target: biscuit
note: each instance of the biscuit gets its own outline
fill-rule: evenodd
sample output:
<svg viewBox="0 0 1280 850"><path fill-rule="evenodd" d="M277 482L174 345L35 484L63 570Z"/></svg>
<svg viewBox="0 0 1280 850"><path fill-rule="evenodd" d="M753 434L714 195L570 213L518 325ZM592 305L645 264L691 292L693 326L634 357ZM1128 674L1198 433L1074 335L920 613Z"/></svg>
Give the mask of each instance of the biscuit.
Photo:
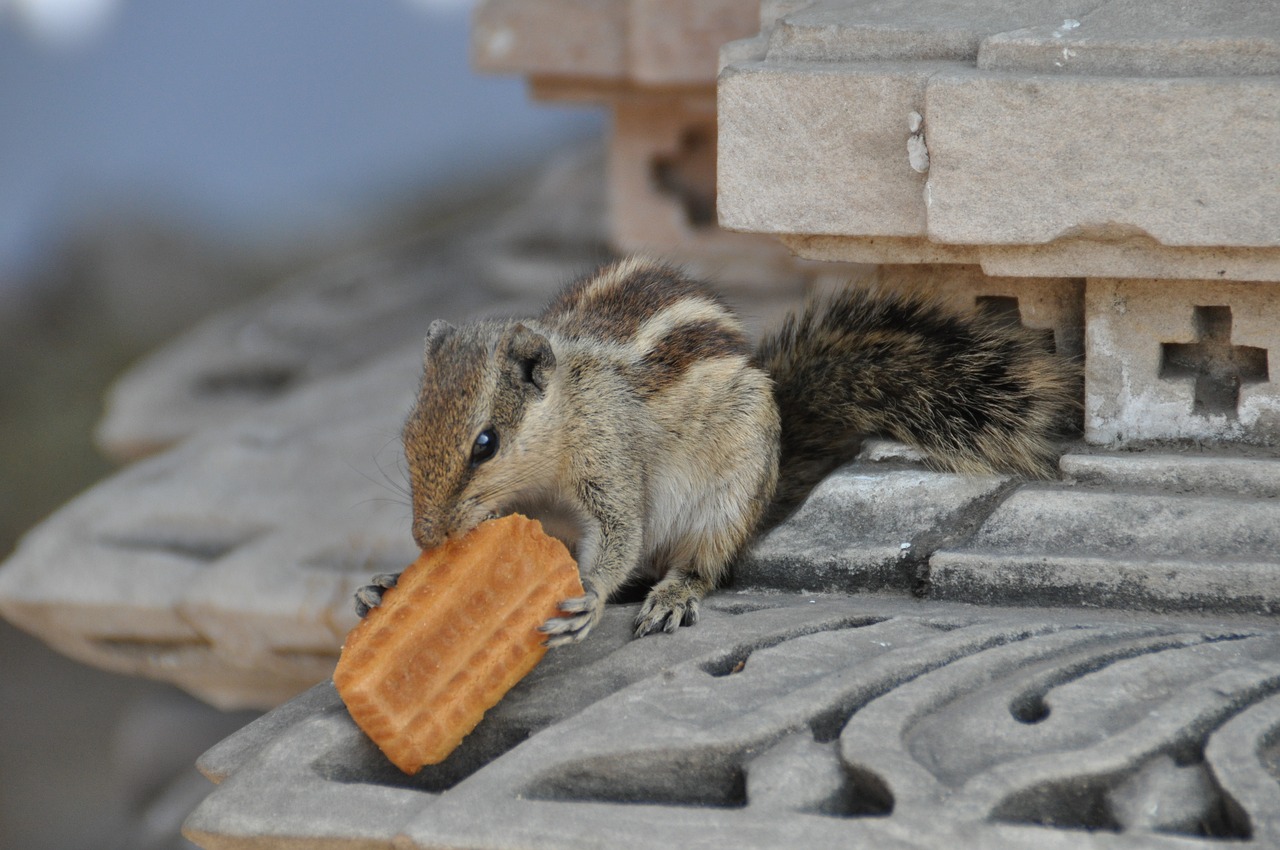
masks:
<svg viewBox="0 0 1280 850"><path fill-rule="evenodd" d="M575 562L562 542L545 534L538 522L516 514L483 523L471 532L424 553L401 574L396 587L386 590L380 603L349 633L333 676L334 684L356 723L404 773L414 774L424 765L442 762L493 706L540 661L546 650L539 625L560 614L559 603L584 593Z"/></svg>

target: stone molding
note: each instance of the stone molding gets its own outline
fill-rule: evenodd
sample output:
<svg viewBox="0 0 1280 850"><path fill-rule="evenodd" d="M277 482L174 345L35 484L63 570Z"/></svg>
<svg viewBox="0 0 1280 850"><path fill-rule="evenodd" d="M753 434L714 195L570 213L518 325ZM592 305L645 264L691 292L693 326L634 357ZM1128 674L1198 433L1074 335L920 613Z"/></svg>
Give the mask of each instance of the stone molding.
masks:
<svg viewBox="0 0 1280 850"><path fill-rule="evenodd" d="M1273 155L1280 146L1280 22L1264 2L1238 2L1223 10L1123 0L1099 4L1074 1L862 4L858 2L762 3L762 34L724 47L719 86L719 211L727 229L777 234L801 256L862 262L977 262L990 275L1280 279L1280 178Z"/></svg>

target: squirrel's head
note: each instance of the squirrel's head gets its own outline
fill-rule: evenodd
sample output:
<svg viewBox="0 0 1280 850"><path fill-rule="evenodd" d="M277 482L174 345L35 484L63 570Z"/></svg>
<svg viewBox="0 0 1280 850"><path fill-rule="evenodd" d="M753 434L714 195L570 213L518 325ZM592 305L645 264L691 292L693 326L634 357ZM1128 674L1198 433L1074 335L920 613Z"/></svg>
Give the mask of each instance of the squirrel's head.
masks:
<svg viewBox="0 0 1280 850"><path fill-rule="evenodd" d="M413 535L420 548L433 548L451 534L464 533L486 519L506 513L535 485L538 450L523 427L530 409L545 397L557 363L548 338L518 322L482 322L456 327L438 320L428 329L421 389L403 432L413 501Z"/></svg>

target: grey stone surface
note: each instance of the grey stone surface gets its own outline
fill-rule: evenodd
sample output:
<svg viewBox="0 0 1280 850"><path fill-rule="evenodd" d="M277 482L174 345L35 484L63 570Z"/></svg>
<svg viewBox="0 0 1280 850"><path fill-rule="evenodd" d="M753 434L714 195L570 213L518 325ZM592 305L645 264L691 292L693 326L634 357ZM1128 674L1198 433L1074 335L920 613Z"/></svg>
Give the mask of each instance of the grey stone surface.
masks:
<svg viewBox="0 0 1280 850"><path fill-rule="evenodd" d="M9 620L41 636L74 658L114 670L169 679L218 705L269 707L329 674L343 634L355 623L349 595L373 573L399 569L414 557L395 435L413 397L421 357L418 342L402 352L344 377L314 384L224 427L203 432L170 451L139 462L82 494L26 535L0 573L0 610Z"/></svg>
<svg viewBox="0 0 1280 850"><path fill-rule="evenodd" d="M1280 504L1277 500L1280 458L1231 456L1224 451L1209 455L1154 453L1136 455L1067 454L1060 465L1076 484L1026 485L999 505L970 538L957 546L940 548L930 559L930 592L934 597L1009 604L1065 604L1142 609L1275 613L1280 610Z"/></svg>
<svg viewBox="0 0 1280 850"><path fill-rule="evenodd" d="M1008 499L964 545L936 552L930 563L931 592L938 597L1017 604L1075 604L1113 607L1206 610L1237 609L1269 614L1280 612L1280 506L1273 501L1217 496L1115 494L1027 487Z"/></svg>
<svg viewBox="0 0 1280 850"><path fill-rule="evenodd" d="M201 761L221 782L187 821L185 835L206 848L347 847L530 848L615 846L1105 848L1269 847L1279 840L1280 782L1271 759L1280 724L1280 636L1272 620L1200 620L1022 611L872 597L721 593L708 602L702 623L669 636L629 640L630 606L610 607L600 630L582 645L556 650L498 706L452 757L409 778L398 774L356 728L327 684L229 739Z"/></svg>
<svg viewBox="0 0 1280 850"><path fill-rule="evenodd" d="M1216 451L1206 451L1173 453L1157 450L1124 453L1100 452L1094 454L1077 451L1064 455L1060 462L1061 471L1070 480L1087 485L1116 487L1125 490L1146 490L1175 494L1191 492L1206 494L1248 496L1264 499L1280 499L1280 465L1274 457L1258 451L1254 457L1247 449L1233 448Z"/></svg>
<svg viewBox="0 0 1280 850"><path fill-rule="evenodd" d="M908 593L927 581L927 556L943 539L964 533L985 517L991 506L1015 484L1010 478L997 476L964 476L915 468L896 469L871 462L859 462L845 466L820 483L789 520L764 536L734 568L735 583L744 586L764 586L797 590L896 590Z"/></svg>
<svg viewBox="0 0 1280 850"><path fill-rule="evenodd" d="M1269 452L1239 448L1107 453L1076 449L1062 457L1063 481L1030 483L1003 478L977 478L930 471L878 441L870 441L860 458L827 478L786 522L762 537L735 567L735 586L810 591L895 591L930 598L991 604L1266 614L1280 613L1280 458Z"/></svg>

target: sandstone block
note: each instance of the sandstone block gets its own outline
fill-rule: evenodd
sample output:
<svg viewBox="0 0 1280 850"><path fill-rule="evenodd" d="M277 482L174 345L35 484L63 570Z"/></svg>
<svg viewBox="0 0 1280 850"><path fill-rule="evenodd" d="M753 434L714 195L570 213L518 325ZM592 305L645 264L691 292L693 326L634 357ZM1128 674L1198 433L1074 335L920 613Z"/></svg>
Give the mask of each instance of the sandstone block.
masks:
<svg viewBox="0 0 1280 850"><path fill-rule="evenodd" d="M1178 282L1143 280L1089 279L1086 291L1087 344L1090 354L1086 364L1085 435L1090 443L1119 445L1159 439L1227 440L1268 445L1280 443L1280 388L1277 359L1280 348L1280 309L1271 287L1212 281Z"/></svg>
<svg viewBox="0 0 1280 850"><path fill-rule="evenodd" d="M1051 77L959 71L930 78L924 116L931 163L928 190L928 236L935 241L967 244L1038 244L1071 237L1106 238L1144 235L1168 246L1280 247L1280 179L1273 170L1274 151L1280 149L1280 85L1270 77L1147 79L1060 75Z"/></svg>
<svg viewBox="0 0 1280 850"><path fill-rule="evenodd" d="M1154 5L1140 0L1115 0L1074 10L1059 7L1062 18L1022 29L997 33L982 41L977 66L985 70L1015 70L1031 73L1069 73L1114 76L1227 76L1280 74L1280 22L1269 3L1246 0L1209 4L1160 5L1158 14L1153 14Z"/></svg>
<svg viewBox="0 0 1280 850"><path fill-rule="evenodd" d="M750 234L728 232L717 226L715 161L717 136L714 96L709 88L698 93L635 95L614 101L612 131L609 141L607 180L612 245L621 253L646 253L679 262L694 273L714 276L720 286L795 295L805 274L786 249L775 241Z"/></svg>
<svg viewBox="0 0 1280 850"><path fill-rule="evenodd" d="M717 184L721 225L729 229L766 233L858 234L895 237L924 235L926 226L925 176L911 168L907 158L908 120L912 111L922 111L928 76L941 68L938 64L859 63L844 65L795 65L755 61L728 67L720 75L718 112L720 123Z"/></svg>
<svg viewBox="0 0 1280 850"><path fill-rule="evenodd" d="M765 4L760 35L723 48L720 84L719 206L724 227L777 235L801 257L852 262L979 264L992 276L1280 279L1280 193L1271 152L1280 147L1280 26L1266 4L1241 2L1228 9L1158 6L1143 0L1107 3L862 3L831 1Z"/></svg>
<svg viewBox="0 0 1280 850"><path fill-rule="evenodd" d="M643 86L708 85L715 77L719 45L754 33L758 24L759 0L578 0L487 0L477 5L472 32L473 62L481 71L524 74L533 77L566 77L603 83L624 81Z"/></svg>

